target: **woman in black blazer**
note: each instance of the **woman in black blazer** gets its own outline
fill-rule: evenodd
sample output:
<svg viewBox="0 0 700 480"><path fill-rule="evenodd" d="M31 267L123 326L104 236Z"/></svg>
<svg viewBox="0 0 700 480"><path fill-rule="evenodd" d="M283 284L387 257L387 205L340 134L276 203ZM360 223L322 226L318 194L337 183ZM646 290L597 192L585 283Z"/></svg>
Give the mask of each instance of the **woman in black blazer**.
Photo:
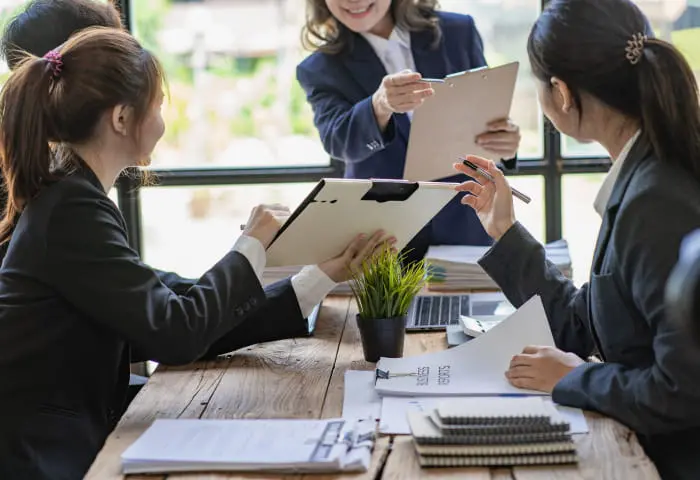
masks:
<svg viewBox="0 0 700 480"><path fill-rule="evenodd" d="M637 6L629 0L552 0L534 25L527 45L533 72L540 81L539 98L544 113L561 132L577 139L599 141L613 158L613 167L598 199L603 217L589 283L578 289L546 260L543 248L515 219L510 189L502 174L491 162L474 157L474 161L494 175L496 184L467 182L458 189L471 193L463 201L475 209L487 231L497 242L480 262L517 307L536 294L542 297L557 348L530 346L513 358L506 376L514 386L548 392L557 403L601 412L633 428L664 479L700 479L700 457L697 445L700 433L700 351L689 343L685 330L669 320L664 308L665 283L678 257L680 242L688 233L700 227L700 113L696 83L691 70L681 54L669 43L653 38L648 22ZM602 363L584 361L594 352L603 359Z"/></svg>
<svg viewBox="0 0 700 480"><path fill-rule="evenodd" d="M281 207L256 207L243 233L230 252L188 288L176 293L128 245L124 220L107 193L124 167L146 164L164 129L161 113L163 78L157 60L126 32L108 27L82 31L42 58L28 56L15 70L3 88L0 100L1 161L8 194L6 212L0 224L0 243L9 245L0 273L0 478L81 479L116 422L128 380L132 353L168 364L188 364L212 350L226 351L241 345L241 337L278 323L277 332L287 332L284 324L302 317L294 285L284 284L265 292L259 279L265 264L265 250L280 227L278 220L289 212ZM348 267L354 268L383 241L381 231L368 239L358 238L342 254L316 267L329 284L348 278Z"/></svg>

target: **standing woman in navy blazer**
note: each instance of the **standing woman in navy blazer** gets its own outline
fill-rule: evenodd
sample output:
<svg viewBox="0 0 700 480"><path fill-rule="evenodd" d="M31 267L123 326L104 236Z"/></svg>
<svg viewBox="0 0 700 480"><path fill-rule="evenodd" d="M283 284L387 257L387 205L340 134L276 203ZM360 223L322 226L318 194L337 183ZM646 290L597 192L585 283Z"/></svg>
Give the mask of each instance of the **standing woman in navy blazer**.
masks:
<svg viewBox="0 0 700 480"><path fill-rule="evenodd" d="M308 0L308 15L303 37L306 46L317 50L297 67L297 77L314 111L314 121L326 150L332 157L345 163L345 178L403 178L412 113L433 91L428 83L419 81L423 77L442 78L446 75L486 65L481 38L470 16L436 11L437 0ZM429 245L441 244L489 245L491 240L472 211L460 207L461 193L431 221L409 245L411 259L422 258ZM519 128L507 120L496 122L478 139L482 146L503 158L507 168L515 168L515 158L520 139ZM460 175L442 180L453 182L464 181L467 177Z"/></svg>

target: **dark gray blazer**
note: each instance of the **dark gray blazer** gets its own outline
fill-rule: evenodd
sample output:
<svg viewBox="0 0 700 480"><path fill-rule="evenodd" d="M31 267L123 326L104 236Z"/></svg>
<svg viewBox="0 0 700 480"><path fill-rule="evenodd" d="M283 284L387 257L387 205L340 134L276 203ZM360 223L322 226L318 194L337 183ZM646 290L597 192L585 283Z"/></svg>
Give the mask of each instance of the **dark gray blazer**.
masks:
<svg viewBox="0 0 700 480"><path fill-rule="evenodd" d="M149 359L169 364L182 364L258 342L308 334L307 325L289 280L263 290L246 257L232 250L195 283L145 266L128 244L124 221L118 209L106 195L94 174L86 167L46 188L27 205L16 227L0 272L0 479L82 479L118 419L128 387L130 360Z"/></svg>
<svg viewBox="0 0 700 480"><path fill-rule="evenodd" d="M589 283L578 289L547 261L542 247L519 223L510 229L480 262L514 305L519 306L536 294L541 296L557 346L585 358L593 353L599 354L605 363L587 363L575 369L556 385L552 397L560 404L598 411L622 422L638 433L641 442L665 479L699 479L700 472L700 350L691 346L686 333L667 319L664 310L665 284L676 261L683 236L700 227L700 183L680 167L659 161L643 134L625 161L608 203L597 242Z"/></svg>

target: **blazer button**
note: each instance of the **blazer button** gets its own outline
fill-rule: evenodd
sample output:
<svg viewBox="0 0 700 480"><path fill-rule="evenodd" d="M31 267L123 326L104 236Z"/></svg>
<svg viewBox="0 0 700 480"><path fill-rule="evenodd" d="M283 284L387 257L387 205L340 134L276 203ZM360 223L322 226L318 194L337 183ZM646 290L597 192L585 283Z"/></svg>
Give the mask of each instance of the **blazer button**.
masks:
<svg viewBox="0 0 700 480"><path fill-rule="evenodd" d="M245 312L250 312L251 308L251 307L250 303L246 302L243 306Z"/></svg>
<svg viewBox="0 0 700 480"><path fill-rule="evenodd" d="M256 307L258 305L258 301L257 298L251 298L250 302L249 302L252 307Z"/></svg>
<svg viewBox="0 0 700 480"><path fill-rule="evenodd" d="M239 317L244 315L244 310L239 306L240 307L236 307L236 308L234 311L236 316L240 316Z"/></svg>

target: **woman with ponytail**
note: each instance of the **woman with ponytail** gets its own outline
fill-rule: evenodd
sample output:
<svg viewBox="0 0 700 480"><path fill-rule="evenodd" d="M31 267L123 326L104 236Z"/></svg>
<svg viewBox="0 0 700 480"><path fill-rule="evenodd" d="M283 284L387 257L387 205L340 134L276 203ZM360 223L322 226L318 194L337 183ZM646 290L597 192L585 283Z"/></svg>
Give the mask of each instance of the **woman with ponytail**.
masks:
<svg viewBox="0 0 700 480"><path fill-rule="evenodd" d="M476 211L487 232L497 241L480 263L516 307L535 295L541 296L557 347L529 346L513 358L506 376L514 386L547 392L560 404L601 412L632 428L664 479L700 479L700 457L697 443L700 436L700 350L691 343L683 327L670 320L664 305L665 284L678 258L682 238L700 227L700 113L697 84L685 59L671 44L653 37L649 22L631 0L551 0L533 27L527 45L533 73L539 81L539 99L543 112L562 133L583 141L597 141L609 152L613 165L594 203L602 221L588 284L578 288L546 260L543 248L515 218L509 184L493 163L476 157L472 161L492 173L496 182L468 182L457 188L470 194L462 201ZM603 362L584 361L595 353ZM470 170L458 164L455 168L468 174Z"/></svg>
<svg viewBox="0 0 700 480"><path fill-rule="evenodd" d="M296 277L264 290L259 282L265 263L265 252L288 211L280 206L257 206L232 250L191 285L179 292L172 288L130 248L122 215L106 194L121 171L130 166L146 165L164 129L161 113L163 77L157 60L125 31L100 27L81 31L42 57L28 55L16 65L0 95L0 163L8 195L5 215L0 223L0 244L8 244L0 273L0 479L82 479L120 415L129 379L129 364L134 352L161 363L186 364L207 355L231 351L255 339L262 341L308 334L305 317L337 282L346 280L350 272L383 242L383 233L354 240L344 252Z"/></svg>

